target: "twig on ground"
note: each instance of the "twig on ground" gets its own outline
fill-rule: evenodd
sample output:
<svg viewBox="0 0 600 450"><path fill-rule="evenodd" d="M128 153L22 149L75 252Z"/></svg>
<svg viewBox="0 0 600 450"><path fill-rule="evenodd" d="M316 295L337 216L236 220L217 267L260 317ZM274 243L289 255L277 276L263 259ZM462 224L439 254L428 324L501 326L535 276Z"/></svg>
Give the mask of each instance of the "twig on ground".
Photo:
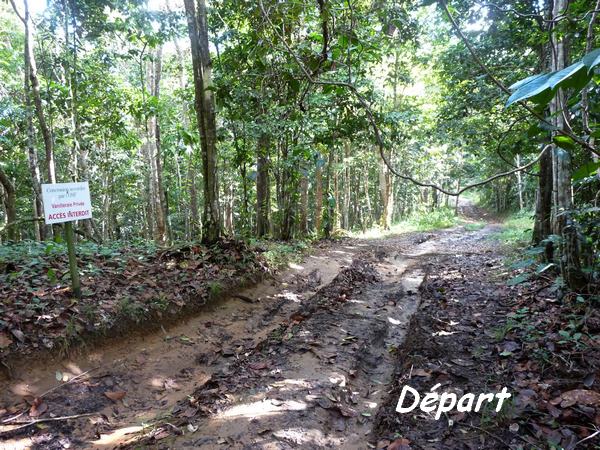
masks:
<svg viewBox="0 0 600 450"><path fill-rule="evenodd" d="M27 427L40 423L58 421L69 420L74 419L96 415L101 415L95 412L93 413L86 413L68 416L52 417L37 419L32 421L26 422L17 422L13 425L21 425L16 427L9 430L0 431L0 436L2 436Z"/></svg>

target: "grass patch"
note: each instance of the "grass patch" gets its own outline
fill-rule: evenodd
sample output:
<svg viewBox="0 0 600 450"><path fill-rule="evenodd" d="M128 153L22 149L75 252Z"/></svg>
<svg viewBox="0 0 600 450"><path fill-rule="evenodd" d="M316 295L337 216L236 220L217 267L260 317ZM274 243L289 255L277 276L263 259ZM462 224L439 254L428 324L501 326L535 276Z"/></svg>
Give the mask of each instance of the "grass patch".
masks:
<svg viewBox="0 0 600 450"><path fill-rule="evenodd" d="M487 223L483 222L464 222L463 227L468 231L477 231L485 227Z"/></svg>
<svg viewBox="0 0 600 450"><path fill-rule="evenodd" d="M521 211L511 215L506 218L500 231L491 235L491 238L500 241L505 244L512 247L520 247L528 245L531 240L531 232L533 228L533 211Z"/></svg>
<svg viewBox="0 0 600 450"><path fill-rule="evenodd" d="M267 248L267 250L263 254L269 266L277 270L287 266L290 263L295 263L301 261L302 257L311 248L311 242L308 240L299 240L295 241L284 242L274 241L255 241L251 244Z"/></svg>
<svg viewBox="0 0 600 450"><path fill-rule="evenodd" d="M360 232L351 233L351 237L368 238L380 238L385 236L413 232L423 232L453 227L459 224L459 219L455 212L454 208L443 207L432 211L428 211L416 212L403 221L393 224L389 230L383 230L378 226L371 228L364 233Z"/></svg>

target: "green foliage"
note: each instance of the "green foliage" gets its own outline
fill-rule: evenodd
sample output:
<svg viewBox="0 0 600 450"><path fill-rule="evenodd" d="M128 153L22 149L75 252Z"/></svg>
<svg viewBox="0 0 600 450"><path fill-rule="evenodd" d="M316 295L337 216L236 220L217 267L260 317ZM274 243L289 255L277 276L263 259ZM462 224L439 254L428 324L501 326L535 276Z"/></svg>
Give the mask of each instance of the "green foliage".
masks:
<svg viewBox="0 0 600 450"><path fill-rule="evenodd" d="M531 231L533 227L533 212L529 211L519 211L521 212L514 213L507 217L503 222L501 230L491 235L492 238L498 240L511 247L522 247L528 245L531 240Z"/></svg>
<svg viewBox="0 0 600 450"><path fill-rule="evenodd" d="M268 249L265 251L264 255L270 267L277 269L285 268L290 263L299 262L304 254L307 252L310 247L310 241L304 240L295 240L297 241L281 242L271 242L261 241L255 242L255 245L266 245Z"/></svg>

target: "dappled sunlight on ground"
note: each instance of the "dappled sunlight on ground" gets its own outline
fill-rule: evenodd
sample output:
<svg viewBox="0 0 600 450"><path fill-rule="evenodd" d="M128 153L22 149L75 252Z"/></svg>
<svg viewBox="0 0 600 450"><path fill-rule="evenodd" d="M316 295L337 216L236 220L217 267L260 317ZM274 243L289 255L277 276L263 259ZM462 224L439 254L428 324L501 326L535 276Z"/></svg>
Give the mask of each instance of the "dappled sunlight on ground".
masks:
<svg viewBox="0 0 600 450"><path fill-rule="evenodd" d="M110 433L101 435L100 439L91 442L95 445L95 446L99 448L104 447L111 447L132 437L137 433L141 432L145 428L142 426L130 426L128 427L120 428L115 430Z"/></svg>
<svg viewBox="0 0 600 450"><path fill-rule="evenodd" d="M282 402L269 399L265 399L250 403L236 405L230 408L226 409L215 417L216 420L222 419L243 417L248 418L259 418L268 415L281 414L290 411L298 411L305 410L307 407L306 403L293 400L287 400Z"/></svg>

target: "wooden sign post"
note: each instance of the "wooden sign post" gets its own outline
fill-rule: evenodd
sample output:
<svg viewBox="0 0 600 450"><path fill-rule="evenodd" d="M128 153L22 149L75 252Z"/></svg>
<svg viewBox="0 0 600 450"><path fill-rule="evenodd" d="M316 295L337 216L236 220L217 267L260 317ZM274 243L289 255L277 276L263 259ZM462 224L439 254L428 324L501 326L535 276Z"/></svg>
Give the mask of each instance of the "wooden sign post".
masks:
<svg viewBox="0 0 600 450"><path fill-rule="evenodd" d="M66 183L42 184L42 193L44 208L45 223L49 224L64 223L65 240L67 244L69 264L73 296L81 298L81 287L77 265L75 249L74 234L72 222L76 220L88 219L92 219L92 211L88 181L78 183Z"/></svg>

